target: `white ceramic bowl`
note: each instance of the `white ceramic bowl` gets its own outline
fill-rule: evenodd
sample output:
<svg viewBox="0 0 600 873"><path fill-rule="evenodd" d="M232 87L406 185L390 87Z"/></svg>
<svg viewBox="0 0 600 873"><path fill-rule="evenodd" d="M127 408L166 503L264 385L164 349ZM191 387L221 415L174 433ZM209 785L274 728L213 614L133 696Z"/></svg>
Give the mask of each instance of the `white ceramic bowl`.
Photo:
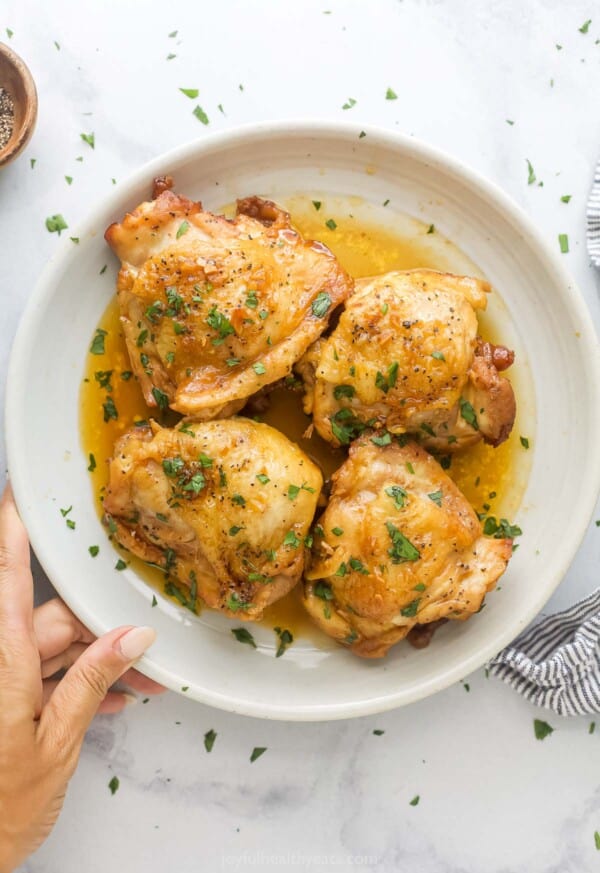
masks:
<svg viewBox="0 0 600 873"><path fill-rule="evenodd" d="M317 720L357 716L397 707L440 690L485 663L534 618L563 577L586 528L600 481L600 383L597 345L585 307L568 274L529 221L500 190L455 161L414 139L371 128L361 138L356 126L313 122L255 125L207 137L152 161L115 189L78 230L78 247L66 240L43 273L20 325L10 363L6 412L9 470L16 498L35 551L48 576L75 613L97 634L123 623L154 624L159 639L139 665L144 672L175 690L189 685L188 696L223 709L266 718ZM467 254L501 292L508 311L506 333L519 352L519 369L526 385L522 414L533 443L531 473L518 519L525 533L502 583L502 590L489 596L486 609L472 621L445 626L425 651L399 645L385 661L366 662L329 643L323 649L301 639L275 660L272 631L254 629L258 650L241 645L230 635L231 622L209 612L197 619L164 599L151 609L152 591L130 570L115 572L115 554L98 519L79 438L78 399L86 351L93 331L113 291L117 265L101 237L106 226L148 196L153 176L173 173L178 190L215 208L249 193L277 196L306 192L359 196L376 210L388 197L393 207L432 223ZM68 530L58 508L72 504L76 530ZM100 556L90 559L88 545L101 543Z"/></svg>

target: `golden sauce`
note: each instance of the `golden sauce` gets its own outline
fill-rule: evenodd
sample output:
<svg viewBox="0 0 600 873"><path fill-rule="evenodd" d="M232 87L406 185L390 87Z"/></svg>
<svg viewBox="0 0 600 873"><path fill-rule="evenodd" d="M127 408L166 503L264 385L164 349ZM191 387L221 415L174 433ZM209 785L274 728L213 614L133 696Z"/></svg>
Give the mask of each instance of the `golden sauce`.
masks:
<svg viewBox="0 0 600 873"><path fill-rule="evenodd" d="M97 327L105 331L103 355L88 354L81 394L81 435L84 452L95 457L96 468L90 473L99 513L107 480L107 466L116 439L136 422L157 415L145 405L138 382L133 376L124 380L121 374L130 372L130 363L119 319L118 303L114 297ZM337 227L333 231L324 224L331 215L300 207L293 210L294 224L305 237L319 239L333 251L347 271L356 278L397 269L423 267L446 269L432 254L426 226L418 224L419 232L407 238L398 236L382 227L359 223L353 218L333 216ZM519 439L516 427L510 438L497 449L480 443L461 454L453 456L448 472L477 511L490 507L488 512L499 517L502 513L503 498L513 484L514 453ZM321 468L326 479L340 466L345 456L344 450L334 450L314 432L310 439L304 436L312 420L303 413L301 392L278 389L272 393L269 409L260 415L261 420L277 428L298 444ZM315 628L301 605L301 585L267 609L262 623L269 627L287 628L296 636L314 636ZM164 594L164 574L132 556L127 560L144 580ZM103 405L108 391L100 386L96 373L112 370L110 394L119 416L105 421ZM485 339L500 342L501 332L486 318L482 325Z"/></svg>

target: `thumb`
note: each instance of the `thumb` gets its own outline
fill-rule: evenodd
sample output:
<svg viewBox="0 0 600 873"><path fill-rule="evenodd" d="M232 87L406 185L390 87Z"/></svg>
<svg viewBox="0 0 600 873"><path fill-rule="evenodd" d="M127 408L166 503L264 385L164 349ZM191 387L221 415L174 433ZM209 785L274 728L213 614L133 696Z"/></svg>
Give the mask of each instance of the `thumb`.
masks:
<svg viewBox="0 0 600 873"><path fill-rule="evenodd" d="M107 633L91 644L70 668L57 686L42 713L39 726L45 731L52 731L53 724L60 724L61 732L66 732L67 743L77 748L109 689L156 640L156 631L150 627L121 627Z"/></svg>

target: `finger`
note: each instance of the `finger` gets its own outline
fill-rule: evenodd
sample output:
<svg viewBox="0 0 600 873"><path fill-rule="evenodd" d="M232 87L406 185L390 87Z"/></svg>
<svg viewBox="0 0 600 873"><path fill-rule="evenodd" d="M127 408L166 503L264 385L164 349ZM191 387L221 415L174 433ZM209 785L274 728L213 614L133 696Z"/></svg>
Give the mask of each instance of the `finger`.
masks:
<svg viewBox="0 0 600 873"><path fill-rule="evenodd" d="M86 730L110 688L142 655L153 644L157 634L151 627L121 627L102 636L88 647L60 681L42 713L40 727L42 733L51 735L54 742L59 742L62 750L67 755L77 753Z"/></svg>
<svg viewBox="0 0 600 873"><path fill-rule="evenodd" d="M163 693L167 690L164 686L158 683L134 669L129 669L121 678L121 682L134 690L147 695L157 695Z"/></svg>
<svg viewBox="0 0 600 873"><path fill-rule="evenodd" d="M90 643L95 639L94 635L82 624L61 600L54 598L34 610L33 617L33 627L41 660L45 661L65 651L73 643L79 642Z"/></svg>
<svg viewBox="0 0 600 873"><path fill-rule="evenodd" d="M107 694L99 706L97 712L101 714L117 713L124 709L126 706L138 702L135 696L122 691L111 690ZM48 679L43 682L43 705L46 706L59 684L61 680Z"/></svg>
<svg viewBox="0 0 600 873"><path fill-rule="evenodd" d="M0 501L0 678L3 699L2 707L5 711L9 709L18 717L22 715L35 716L40 704L41 690L39 667L39 657L33 631L33 584L30 567L30 558L27 534L18 514L11 488L8 484Z"/></svg>
<svg viewBox="0 0 600 873"><path fill-rule="evenodd" d="M75 662L83 653L87 649L88 645L84 643L74 643L57 655L42 662L41 667L41 673L43 680L54 675L61 670L65 670L72 666Z"/></svg>

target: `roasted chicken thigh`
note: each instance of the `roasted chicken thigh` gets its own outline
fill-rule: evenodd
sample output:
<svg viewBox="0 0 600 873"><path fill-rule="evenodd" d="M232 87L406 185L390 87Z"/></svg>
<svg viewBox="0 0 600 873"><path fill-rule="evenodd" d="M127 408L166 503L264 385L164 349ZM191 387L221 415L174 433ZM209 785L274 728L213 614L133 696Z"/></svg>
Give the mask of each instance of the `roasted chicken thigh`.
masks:
<svg viewBox="0 0 600 873"><path fill-rule="evenodd" d="M181 598L181 586L188 591L183 600L192 608L199 601L230 616L252 620L259 619L265 607L287 593L301 578L305 561L305 541L314 515L322 483L320 471L297 446L273 428L241 417L223 421L184 423L173 430L156 425L131 429L117 441L109 470L109 483L104 502L107 524L120 544L139 557L163 568L174 591Z"/></svg>
<svg viewBox="0 0 600 873"><path fill-rule="evenodd" d="M105 238L121 261L117 287L123 326L132 366L149 407L167 407L202 420L228 416L241 409L250 395L288 375L293 365L326 328L332 311L351 293L354 284L328 249L318 242L304 240L291 226L289 215L270 202L254 197L238 201L236 217L232 220L202 210L202 205L170 192L170 179L155 181L155 200L143 203L106 231Z"/></svg>
<svg viewBox="0 0 600 873"><path fill-rule="evenodd" d="M304 603L307 609L321 629L363 657L382 657L395 642L403 639L413 627L450 619L465 620L480 609L486 592L492 589L505 568L512 552L512 539L484 537L479 519L465 498L431 455L410 440L402 447L396 438L387 446L379 447L365 434L352 444L348 459L333 476L333 488L328 505L315 528L314 557L306 575Z"/></svg>
<svg viewBox="0 0 600 873"><path fill-rule="evenodd" d="M509 435L515 415L515 402L511 384L498 373L512 363L514 353L479 340L476 310L485 309L489 285L482 280L425 270L396 271L356 282L356 292L347 300L337 326L328 337L319 339L296 367L306 383L305 411L313 416L316 430L333 445L347 444L366 427L383 427L393 433L411 432L419 435L420 442L430 448L451 452L484 439L496 446Z"/></svg>

